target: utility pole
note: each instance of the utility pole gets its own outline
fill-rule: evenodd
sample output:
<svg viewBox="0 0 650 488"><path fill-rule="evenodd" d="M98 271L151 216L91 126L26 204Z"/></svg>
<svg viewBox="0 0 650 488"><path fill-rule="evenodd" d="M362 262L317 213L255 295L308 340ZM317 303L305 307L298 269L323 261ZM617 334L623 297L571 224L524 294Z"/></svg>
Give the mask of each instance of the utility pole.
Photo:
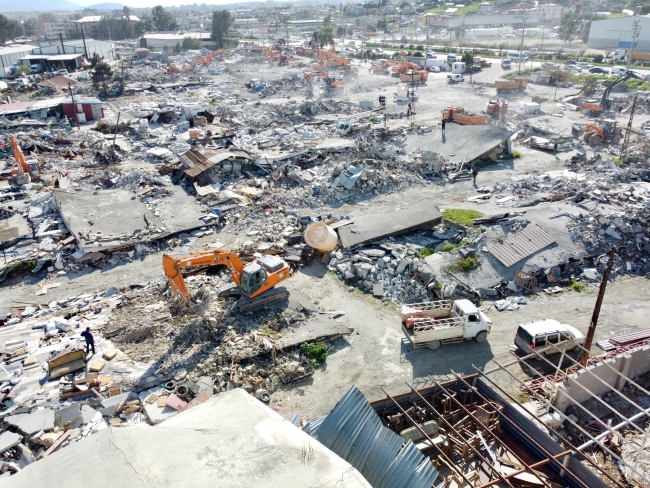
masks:
<svg viewBox="0 0 650 488"><path fill-rule="evenodd" d="M616 253L616 248L612 247L610 251L608 262L602 279L596 303L581 355L579 361L582 366L586 368L588 363L589 355L597 324L604 296L610 272L613 265L614 257Z"/></svg>
<svg viewBox="0 0 650 488"><path fill-rule="evenodd" d="M116 137L118 132L120 116L121 116L121 112L118 112L118 114L115 131L111 149L110 159L110 163L113 164L114 160L115 150Z"/></svg>
<svg viewBox="0 0 650 488"><path fill-rule="evenodd" d="M638 38L640 33L640 24L639 20L634 20L633 25L631 39L631 46L627 58L627 69L629 72L632 57L636 44Z"/></svg>
<svg viewBox="0 0 650 488"><path fill-rule="evenodd" d="M415 124L414 120L416 112L415 111L415 104L416 100L415 89L415 73L412 69L411 74L411 86L410 101L411 99L410 106L410 125L413 127Z"/></svg>
<svg viewBox="0 0 650 488"><path fill-rule="evenodd" d="M619 157L620 160L624 161L626 157L626 153L629 145L629 141L632 129L632 124L636 106L638 95L637 93L634 98L633 104L631 110L629 119L621 150Z"/></svg>
<svg viewBox="0 0 650 488"><path fill-rule="evenodd" d="M88 61L90 61L88 55L85 38L83 30L83 25L84 24L80 23L81 34L84 46L84 50L87 62Z"/></svg>
<svg viewBox="0 0 650 488"><path fill-rule="evenodd" d="M524 43L525 30L526 26L526 22L527 16L522 16L524 17L520 17L523 19L522 34L522 38L520 47L519 52L518 74L519 75L521 74L522 54L523 47Z"/></svg>
<svg viewBox="0 0 650 488"><path fill-rule="evenodd" d="M76 106L71 88L70 82L69 84L68 82L68 86L72 102L72 106L75 120L78 130L80 130L80 126L77 115L77 111Z"/></svg>

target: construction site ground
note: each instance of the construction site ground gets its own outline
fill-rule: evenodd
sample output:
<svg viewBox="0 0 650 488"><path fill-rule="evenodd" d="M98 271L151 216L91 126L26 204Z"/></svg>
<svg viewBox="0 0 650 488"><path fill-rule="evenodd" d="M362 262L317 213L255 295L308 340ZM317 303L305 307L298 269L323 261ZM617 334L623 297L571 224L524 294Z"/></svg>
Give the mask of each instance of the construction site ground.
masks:
<svg viewBox="0 0 650 488"><path fill-rule="evenodd" d="M326 265L317 263L302 268L286 283L292 294L292 307L297 303L310 310L342 311L341 321L354 330L352 334L335 342L325 364L310 378L273 392L271 405L286 416L298 411L307 418L326 414L353 383L371 400L382 396L381 387L396 393L406 390L405 381L425 386L428 376L447 378L452 370L459 373L473 373L472 364L481 369L490 369L511 359L511 347L519 324L540 318L556 318L586 332L596 298L597 288L590 286L580 293L567 290L560 294L530 296L528 305L516 311L498 312L494 309L487 312L494 324L487 342L446 345L437 350L413 350L402 333L398 307L348 288L327 272ZM306 67L295 66L299 62L309 65L313 62L302 58L287 67L271 67L249 59L237 65L236 76L221 74L214 77L221 82L231 79L232 91L237 90L252 104L258 102L284 104L289 100L328 99L346 100L355 103L371 99L376 105L380 94L387 97L386 111L391 114L406 113L406 103L397 104L392 100L397 80L392 76L368 74L369 64L359 64L359 78L346 81L345 89L329 93L317 84L313 95L297 90L289 97L260 99L244 90L243 83L255 77L271 82L290 74L301 76ZM454 85L447 85L445 73L431 73L427 83L417 88L415 124L434 128L429 137L443 144L440 128L440 113L446 106L460 106L472 112L482 112L488 100L496 96L494 88L466 82ZM125 264L111 265L82 274L71 273L61 278L62 286L49 290L47 301L108 288L148 282L164 283L161 262L162 253L154 252ZM430 199L440 207L477 208L467 198L477 193L471 181L414 186L400 193L379 195L356 204L305 210L307 214L359 215L393 210L404 203ZM609 284L601 313L596 339L646 326L650 312L650 282L642 277L623 276ZM510 113L517 112L520 102L530 102L532 95L547 100L541 105L544 115L528 118L526 122L552 126L556 132L569 135L574 122L588 122L583 113L557 109L553 100L576 94L580 88L557 88L553 86L530 85L526 92L503 96L510 100ZM555 155L517 146L522 158L503 161L482 170L477 179L478 186L489 186L517 175L535 174L564 169L564 163L575 151ZM29 302L40 285L27 279L11 281L0 293L0 308L7 309L17 303ZM226 227L219 232L199 238L181 252L218 247L236 249L246 232L234 234ZM494 65L473 76L473 81L491 83L504 73L494 59ZM130 102L128 96L107 102L113 116ZM504 374L501 385L512 394L519 394L519 388ZM389 119L389 126L406 126L408 119ZM523 379L531 376L517 366L516 374ZM637 115L635 125L647 121L649 116ZM627 124L627 115L616 118L621 125ZM159 302L160 297L151 295L151 303ZM144 161L134 166L149 167Z"/></svg>

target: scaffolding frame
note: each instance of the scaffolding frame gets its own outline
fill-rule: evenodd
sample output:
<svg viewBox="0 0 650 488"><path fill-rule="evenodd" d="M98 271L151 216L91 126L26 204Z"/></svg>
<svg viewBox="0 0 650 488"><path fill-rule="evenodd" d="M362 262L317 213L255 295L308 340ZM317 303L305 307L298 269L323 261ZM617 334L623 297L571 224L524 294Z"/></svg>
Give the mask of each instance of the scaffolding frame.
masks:
<svg viewBox="0 0 650 488"><path fill-rule="evenodd" d="M405 408L395 397L390 395L385 389L381 388L390 404L385 402L384 409L393 404L439 454L438 461L449 468L454 478L458 476L470 488L486 488L502 482L509 487L513 487L512 479L525 472L532 476L544 487L551 488L556 485L544 475L539 474L535 469L554 462L560 470L560 477L569 476L581 487L588 488L586 484L567 468L572 451L568 449L553 455L505 415L501 404L483 396L474 385L469 383L465 378L452 371L455 381L450 385L448 381L442 384L432 377L428 377L433 387L444 396L446 402L453 403L458 411L477 424L485 427L484 434L490 437L485 440L479 435L487 455L483 455L478 447L466 441L466 436L457 429L445 416L445 412L434 407L417 388L408 382L404 382L411 391L433 415L438 423L446 428L449 446L451 446L448 434L453 433L457 439L464 439L466 445L476 458L480 459L484 470L492 478L487 482L481 482L478 473L474 473L474 480L470 481L471 476L465 474L441 447L436 445L420 424L424 422L416 420ZM470 410L467 405L457 398L457 391L449 389L460 386L484 402L477 406L484 409L491 408L489 413L508 423L512 430L523 436L537 449L546 457L532 464L528 464L501 439L498 432L494 432ZM512 466L522 466L509 473L501 473L499 462L488 445L488 441L498 445L515 461ZM471 375L474 380L481 375ZM623 488L621 484L611 480Z"/></svg>
<svg viewBox="0 0 650 488"><path fill-rule="evenodd" d="M613 386L589 370L593 365L584 366L573 358L565 354L565 349L559 347L571 343L582 351L587 351L582 345L576 344L568 336L561 334L564 340L520 357L511 350L514 360L503 365L494 360L497 367L485 372L473 364L473 366L479 377L485 380L513 402L518 402L494 381L488 376L496 372L504 372L521 385L521 390L526 392L542 405L546 406L546 413L552 410L586 437L588 440L577 447L534 412L520 404L520 408L561 439L565 446L569 446L573 453L582 455L578 459L586 461L611 482L622 488L624 484L615 479L583 452L587 448L596 445L623 466L627 472L622 475L626 477L631 474L636 479L650 485L650 476L638 470L638 464L641 456L650 463L650 458L645 451L646 443L650 434L650 426L644 429L634 422L646 415L650 420L650 410L640 406L631 398L626 396L620 391L626 383L633 385L642 393L650 396L650 392L625 374L620 372L605 360L596 364L603 365L617 375ZM581 388L587 395L606 407L608 411L624 420L615 426L608 426L601 422L602 427L605 431L595 437L553 405L557 392L557 378L566 379L565 371L562 367L566 356L573 364L570 368L594 378L639 411L634 415L628 418L584 386L576 382L571 384ZM635 465L631 465L604 444L603 439L608 435L621 437L615 432L629 425L633 430L642 435L642 440L640 444L631 439L624 440L636 448ZM549 399L541 393L527 387L525 383L506 368L516 364L523 365L540 377L549 388ZM526 360L532 358L539 359L551 366L555 371L553 383L549 378L550 374L544 374L531 367ZM547 359L543 354L555 348L563 354L561 359L556 365ZM578 401L566 392L562 391L562 396L594 418L599 419L580 404Z"/></svg>

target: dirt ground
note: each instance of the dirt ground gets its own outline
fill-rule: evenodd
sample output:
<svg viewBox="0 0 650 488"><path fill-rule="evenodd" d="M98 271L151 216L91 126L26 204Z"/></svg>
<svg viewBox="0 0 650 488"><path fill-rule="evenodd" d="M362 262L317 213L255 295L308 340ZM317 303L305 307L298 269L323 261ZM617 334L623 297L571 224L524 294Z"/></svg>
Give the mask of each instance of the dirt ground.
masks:
<svg viewBox="0 0 650 488"><path fill-rule="evenodd" d="M272 395L272 406L287 416L295 412L311 418L326 414L353 383L371 400L383 396L381 386L394 393L408 389L406 382L420 386L427 384L427 377L446 378L452 370L459 373L472 373L474 367L489 371L498 362L508 362L516 328L520 323L542 318L554 318L587 331L598 289L590 288L581 293L568 291L552 296L541 295L530 298L529 304L517 311L507 312L487 311L493 322L492 333L485 343L470 342L448 345L434 351L426 349L415 351L408 345L401 331L398 309L366 295L353 292L326 272L324 265L314 264L299 271L287 283L292 292L304 294L316 309L345 312L341 320L355 331L350 336L336 342L324 366L310 379L276 392ZM124 265L107 267L83 274L61 277L62 286L37 299L33 293L42 285L33 280L13 281L0 292L0 311L20 303L43 303L93 290L136 283L163 281L160 253L153 253ZM650 281L639 277L622 277L609 284L600 318L596 339L646 326L650 310ZM481 112L490 97L495 95L494 89L466 84L447 86L445 73L430 74L429 82L419 88L416 123L437 127L442 109L451 105ZM349 215L393 209L400 204L431 198L442 206L464 201L476 192L469 181L412 188L404 192L378 196L356 205L343 205L335 210ZM522 152L522 158L497 164L480 173L478 185L487 186L515 175L561 169L570 152L555 156L515 146ZM316 90L314 97L335 97L353 102L376 100L380 94L387 95L387 112L395 114L406 110L406 106L392 101L396 78L368 75L367 66L361 65L359 79L349 83L343 92L333 95ZM288 73L303 75L304 68L288 67L260 68L258 64L251 62L237 66L244 71L238 74L238 86L250 78L277 79ZM517 110L521 101L530 101L530 96L540 96L551 101L542 105L544 112L555 113L555 87L532 85L524 95L511 95L511 110ZM180 252L200 250L217 241L225 248L234 248L238 237L226 229L218 234L196 240L192 247L174 250ZM573 121L586 122L581 113L564 112L562 117L544 115L537 117L566 132ZM473 77L479 81L492 81L504 72L496 65ZM499 383L513 394L519 391L507 375L497 375ZM287 97L259 100L253 94L243 93L253 103L286 103ZM576 93L578 89L558 88L557 99ZM309 96L297 89L290 99L301 101ZM513 366L512 371L523 379L527 375L519 366ZM392 119L390 125L406 125L406 119ZM640 115L635 118L635 125L647 120L648 116ZM228 75L218 75L218 81L235 80ZM627 123L627 117L619 117L619 124ZM319 212L335 209L324 206ZM439 132L433 131L431 137L439 137Z"/></svg>

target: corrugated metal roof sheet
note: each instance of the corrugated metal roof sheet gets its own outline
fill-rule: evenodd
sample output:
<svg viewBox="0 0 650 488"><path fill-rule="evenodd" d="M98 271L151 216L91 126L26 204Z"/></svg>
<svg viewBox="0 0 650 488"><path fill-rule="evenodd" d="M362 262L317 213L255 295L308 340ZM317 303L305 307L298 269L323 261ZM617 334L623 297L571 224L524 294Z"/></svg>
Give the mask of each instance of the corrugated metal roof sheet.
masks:
<svg viewBox="0 0 650 488"><path fill-rule="evenodd" d="M191 150L179 156L179 159L185 168L186 168L184 172L191 177L195 177L212 167L215 163L209 162L204 155L197 151Z"/></svg>
<svg viewBox="0 0 650 488"><path fill-rule="evenodd" d="M608 339L610 343L617 345L617 346L630 344L635 342L644 340L650 337L650 329L642 329L636 331L618 335L612 336Z"/></svg>
<svg viewBox="0 0 650 488"><path fill-rule="evenodd" d="M527 257L556 242L556 239L550 234L538 226L533 225L495 245L490 248L490 253L506 266L509 267Z"/></svg>
<svg viewBox="0 0 650 488"><path fill-rule="evenodd" d="M378 416L358 389L353 385L328 415L307 424L303 430L355 467L372 486L379 488L430 488L439 474L428 458L419 451L410 440L404 445L404 439L384 426Z"/></svg>
<svg viewBox="0 0 650 488"><path fill-rule="evenodd" d="M206 152L206 158L214 164L218 164L218 163L231 157L238 158L253 159L249 154L243 151L236 150L222 149L217 149Z"/></svg>

